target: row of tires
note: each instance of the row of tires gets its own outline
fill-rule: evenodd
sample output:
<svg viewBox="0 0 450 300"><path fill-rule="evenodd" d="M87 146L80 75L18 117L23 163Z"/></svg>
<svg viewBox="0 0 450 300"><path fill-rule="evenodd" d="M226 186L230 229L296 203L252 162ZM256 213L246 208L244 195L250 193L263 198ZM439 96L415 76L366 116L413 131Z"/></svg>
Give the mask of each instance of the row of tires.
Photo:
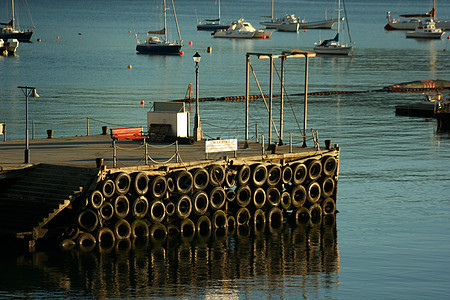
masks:
<svg viewBox="0 0 450 300"><path fill-rule="evenodd" d="M296 162L284 165L272 164L268 165L260 163L249 165L234 166L232 165L226 167L218 164L214 164L207 167L194 168L190 170L182 170L169 173L167 176L159 175L149 177L145 172L138 172L130 174L123 172L115 174L113 178L107 179L100 183L96 193L93 197L92 201L94 206L100 206L102 202L102 198L111 198L116 195L124 195L128 193L136 195L143 195L154 200L163 198L167 192L179 194L187 194L214 188L215 187L233 188L241 186L250 185L256 187L271 187L283 185L299 185L319 180L323 177L335 177L338 162L334 156L326 156L321 159L315 159L305 162Z"/></svg>
<svg viewBox="0 0 450 300"><path fill-rule="evenodd" d="M124 219L117 219L114 223L104 224L93 230L80 223L76 226L71 226L61 244L64 248L78 247L83 250L92 250L95 245L109 247L118 241L139 238L150 238L154 241L161 241L170 236L179 236L184 240L192 240L196 237L203 240L208 239L214 234L226 235L230 233L240 232L247 230L251 230L256 233L263 232L268 228L280 228L285 221L289 222L295 225L326 222L330 224L335 221L335 201L330 197L308 207L300 207L287 214L277 207L273 207L267 211L260 209L251 212L248 208L242 207L234 214L228 213L223 210L216 210L213 214L199 216L195 218L185 218L179 222L169 223L153 223L146 219L136 219L131 223Z"/></svg>
<svg viewBox="0 0 450 300"><path fill-rule="evenodd" d="M131 222L135 219L147 219L154 223L162 223L166 220L170 222L177 218L181 220L193 216L201 216L219 210L223 210L233 213L242 208L248 208L251 212L260 209L267 211L274 207L278 207L283 211L295 210L301 207L309 207L324 199L335 198L336 182L332 177L326 177L318 181L312 181L306 185L292 185L282 189L274 186L265 188L243 185L234 189L217 186L209 190L200 190L192 194L171 195L165 198L152 200L143 195L134 196L130 194L125 195L121 194L113 198L104 198L98 189L92 192L86 208L78 214L78 223L84 230L91 231L103 223L109 223L118 219L127 219Z"/></svg>

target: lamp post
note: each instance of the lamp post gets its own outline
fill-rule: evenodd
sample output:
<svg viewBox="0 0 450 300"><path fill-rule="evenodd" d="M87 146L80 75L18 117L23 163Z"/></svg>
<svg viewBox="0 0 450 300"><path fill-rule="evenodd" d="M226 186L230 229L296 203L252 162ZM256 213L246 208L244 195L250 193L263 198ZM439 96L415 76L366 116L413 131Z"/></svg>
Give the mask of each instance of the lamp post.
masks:
<svg viewBox="0 0 450 300"><path fill-rule="evenodd" d="M198 89L199 91L198 75L199 63L201 59L201 57L198 52L196 52L193 57L194 62L195 60L196 76L196 110L195 115L194 136L194 140L197 141L201 141L203 137L203 132L202 132L200 119L199 112L199 102Z"/></svg>
<svg viewBox="0 0 450 300"><path fill-rule="evenodd" d="M25 149L24 155L25 153L24 162L29 164L30 160L29 139L28 126L28 97L31 97L38 98L39 96L36 91L36 88L27 86L18 86L18 88L20 88L24 94L26 99L26 115L25 119L26 125Z"/></svg>

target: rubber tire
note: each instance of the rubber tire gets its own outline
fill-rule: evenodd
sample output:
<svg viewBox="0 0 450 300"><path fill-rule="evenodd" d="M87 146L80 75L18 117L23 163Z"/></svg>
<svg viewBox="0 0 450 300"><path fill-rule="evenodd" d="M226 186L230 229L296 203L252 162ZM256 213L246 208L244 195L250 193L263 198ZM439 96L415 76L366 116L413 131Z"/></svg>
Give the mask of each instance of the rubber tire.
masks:
<svg viewBox="0 0 450 300"><path fill-rule="evenodd" d="M204 192L202 191L198 191L192 198L193 210L196 215L203 215L208 211L209 205L209 199L208 195Z"/></svg>
<svg viewBox="0 0 450 300"><path fill-rule="evenodd" d="M195 226L194 222L191 219L187 218L185 219L183 219L180 225L180 232L182 240L187 241L192 241L192 240L195 236L196 233Z"/></svg>
<svg viewBox="0 0 450 300"><path fill-rule="evenodd" d="M280 201L281 207L286 211L290 210L291 206L292 206L292 202L291 195L289 192L285 191L281 194Z"/></svg>
<svg viewBox="0 0 450 300"><path fill-rule="evenodd" d="M77 221L80 228L87 232L93 232L97 227L99 223L97 211L96 211L89 209L83 209L78 215Z"/></svg>
<svg viewBox="0 0 450 300"><path fill-rule="evenodd" d="M317 160L312 160L308 165L308 176L309 180L314 181L318 179L321 176L322 172L322 164L321 160L315 159Z"/></svg>
<svg viewBox="0 0 450 300"><path fill-rule="evenodd" d="M129 239L131 235L131 227L129 223L124 219L118 219L114 225L114 233L117 241L118 240ZM122 232L123 229L125 229L125 232Z"/></svg>
<svg viewBox="0 0 450 300"><path fill-rule="evenodd" d="M209 167L210 184L213 186L221 186L225 180L225 170L223 166L222 165L214 164Z"/></svg>
<svg viewBox="0 0 450 300"><path fill-rule="evenodd" d="M270 228L280 228L283 224L283 214L281 210L277 207L272 207L267 215L267 220Z"/></svg>
<svg viewBox="0 0 450 300"><path fill-rule="evenodd" d="M115 191L115 182L110 179L103 181L103 183L101 185L101 191L105 199L106 198L110 198L114 195Z"/></svg>
<svg viewBox="0 0 450 300"><path fill-rule="evenodd" d="M216 188L212 189L209 195L209 200L211 209L216 210L222 209L226 202L226 195L225 190L221 187L214 187Z"/></svg>
<svg viewBox="0 0 450 300"><path fill-rule="evenodd" d="M239 169L239 170L237 174L237 181L239 186L247 185L250 180L252 172L250 166L243 164Z"/></svg>
<svg viewBox="0 0 450 300"><path fill-rule="evenodd" d="M274 187L269 187L266 192L267 196L267 202L271 207L275 207L279 206L281 199L281 194L278 188Z"/></svg>
<svg viewBox="0 0 450 300"><path fill-rule="evenodd" d="M305 187L302 185L298 185L294 186L290 193L292 206L298 208L303 206L307 198L307 193Z"/></svg>
<svg viewBox="0 0 450 300"><path fill-rule="evenodd" d="M102 220L107 221L111 219L114 215L114 209L113 205L109 202L104 202L102 206L101 206L99 210L99 214L102 219Z"/></svg>
<svg viewBox="0 0 450 300"><path fill-rule="evenodd" d="M78 236L77 243L80 250L84 252L89 252L93 250L95 248L96 244L96 240L94 236L90 233L82 233L82 234Z"/></svg>
<svg viewBox="0 0 450 300"><path fill-rule="evenodd" d="M327 198L323 200L321 204L323 214L326 215L330 215L335 214L336 210L336 204L334 199L332 198Z"/></svg>
<svg viewBox="0 0 450 300"><path fill-rule="evenodd" d="M204 168L198 168L194 170L193 170L192 174L193 178L193 186L194 190L198 190L202 191L203 190L208 186L210 179L208 171Z"/></svg>
<svg viewBox="0 0 450 300"><path fill-rule="evenodd" d="M165 196L168 189L168 183L166 177L160 175L152 178L149 187L149 192L152 199L160 199Z"/></svg>
<svg viewBox="0 0 450 300"><path fill-rule="evenodd" d="M309 209L311 216L311 221L313 224L317 224L321 223L323 214L321 206L317 203L314 203Z"/></svg>
<svg viewBox="0 0 450 300"><path fill-rule="evenodd" d="M282 177L282 170L280 166L278 165L271 165L268 169L268 173L266 182L269 187L276 186L281 181Z"/></svg>
<svg viewBox="0 0 450 300"><path fill-rule="evenodd" d="M284 184L288 184L292 180L293 176L293 171L291 167L287 165L282 168L281 182Z"/></svg>
<svg viewBox="0 0 450 300"><path fill-rule="evenodd" d="M185 170L183 170L178 172L177 171L175 183L176 189L179 193L183 194L187 194L192 190L193 186L193 177L191 173Z"/></svg>
<svg viewBox="0 0 450 300"><path fill-rule="evenodd" d="M252 196L252 200L253 206L257 209L263 208L267 201L267 197L266 192L263 188L258 188L256 189L255 189Z"/></svg>
<svg viewBox="0 0 450 300"><path fill-rule="evenodd" d="M311 204L317 203L321 196L321 188L318 182L313 181L306 187L307 199Z"/></svg>
<svg viewBox="0 0 450 300"><path fill-rule="evenodd" d="M90 195L89 199L89 203L91 207L97 210L102 206L104 201L104 197L102 193L98 190L94 190Z"/></svg>
<svg viewBox="0 0 450 300"><path fill-rule="evenodd" d="M162 241L167 237L168 233L168 229L163 224L159 223L154 223L156 224L152 224L149 230L149 234L152 240L157 241Z"/></svg>
<svg viewBox="0 0 450 300"><path fill-rule="evenodd" d="M322 160L323 170L323 174L326 176L333 176L335 173L337 169L337 165L338 163L336 158L332 156L325 156Z"/></svg>
<svg viewBox="0 0 450 300"><path fill-rule="evenodd" d="M294 165L293 169L292 184L295 185L300 185L305 181L307 176L308 176L308 170L305 164L301 163L298 163Z"/></svg>
<svg viewBox="0 0 450 300"><path fill-rule="evenodd" d="M191 198L187 195L182 195L178 200L176 204L176 212L177 216L181 219L185 219L188 218L192 211L192 203Z"/></svg>
<svg viewBox="0 0 450 300"><path fill-rule="evenodd" d="M335 188L336 185L334 179L333 179L330 177L325 177L321 183L322 195L323 198L327 198L333 195Z"/></svg>
<svg viewBox="0 0 450 300"><path fill-rule="evenodd" d="M196 223L196 231L198 236L202 238L208 238L211 236L212 230L212 223L208 216L204 215L200 217L199 217ZM205 232L205 228L206 230L206 235Z"/></svg>
<svg viewBox="0 0 450 300"><path fill-rule="evenodd" d="M256 210L253 216L253 225L254 231L255 233L259 233L264 232L266 224L266 217L264 211L260 209Z"/></svg>
<svg viewBox="0 0 450 300"><path fill-rule="evenodd" d="M137 219L133 221L131 225L131 236L134 238L145 238L149 237L149 226L147 222L145 220L141 219ZM139 233L138 230L142 230L142 234L137 234Z"/></svg>
<svg viewBox="0 0 450 300"><path fill-rule="evenodd" d="M245 207L241 207L236 213L235 217L238 227L241 226L248 226L251 219L251 215L249 210Z"/></svg>
<svg viewBox="0 0 450 300"><path fill-rule="evenodd" d="M145 196L141 196L137 198L136 198L131 208L132 214L135 218L144 218L147 214L149 208L149 204L147 199Z"/></svg>
<svg viewBox="0 0 450 300"><path fill-rule="evenodd" d="M251 181L252 183L255 187L261 187L267 181L268 173L267 168L265 165L261 164L257 164L252 167Z"/></svg>
<svg viewBox="0 0 450 300"><path fill-rule="evenodd" d="M249 186L241 186L237 189L236 194L236 201L238 206L241 207L247 207L251 201L252 197L252 192Z"/></svg>
<svg viewBox="0 0 450 300"><path fill-rule="evenodd" d="M130 207L128 198L124 195L118 195L114 201L114 214L119 218L123 218L127 217L128 213L129 213ZM123 211L118 209L122 209L123 207Z"/></svg>
<svg viewBox="0 0 450 300"><path fill-rule="evenodd" d="M311 218L311 215L310 210L304 207L301 207L296 210L295 211L293 215L293 220L294 224L298 225L302 224L306 224L310 222Z"/></svg>
<svg viewBox="0 0 450 300"><path fill-rule="evenodd" d="M227 228L228 224L228 220L227 215L223 210L216 210L213 215L211 219L212 225L214 229L223 228Z"/></svg>
<svg viewBox="0 0 450 300"><path fill-rule="evenodd" d="M149 179L146 173L142 172L139 172L133 176L134 178L133 183L135 192L139 195L143 195L147 193L149 186Z"/></svg>
<svg viewBox="0 0 450 300"><path fill-rule="evenodd" d="M166 214L166 206L162 201L158 200L155 200L150 203L148 211L148 218L154 223L161 223L164 221Z"/></svg>
<svg viewBox="0 0 450 300"><path fill-rule="evenodd" d="M124 172L120 172L120 173L116 175L114 180L116 192L117 194L122 195L127 194L131 186L131 179L130 175Z"/></svg>

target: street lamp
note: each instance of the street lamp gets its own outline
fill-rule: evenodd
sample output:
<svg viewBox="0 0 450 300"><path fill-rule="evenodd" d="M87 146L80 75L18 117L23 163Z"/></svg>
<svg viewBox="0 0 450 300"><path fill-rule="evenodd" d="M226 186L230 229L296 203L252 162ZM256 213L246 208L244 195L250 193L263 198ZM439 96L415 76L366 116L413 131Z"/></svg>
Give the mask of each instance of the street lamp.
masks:
<svg viewBox="0 0 450 300"><path fill-rule="evenodd" d="M29 139L28 128L28 97L38 98L39 96L36 91L36 88L27 86L18 86L18 88L20 88L24 94L26 99L26 116L25 120L26 124L26 128L25 149L25 157L24 162L29 164L30 160Z"/></svg>
<svg viewBox="0 0 450 300"><path fill-rule="evenodd" d="M194 141L198 141L202 140L203 136L203 133L201 127L199 112L199 102L198 89L199 91L198 75L199 63L201 59L201 57L198 52L196 52L193 57L194 62L195 60L196 76L196 110L195 115L194 136Z"/></svg>

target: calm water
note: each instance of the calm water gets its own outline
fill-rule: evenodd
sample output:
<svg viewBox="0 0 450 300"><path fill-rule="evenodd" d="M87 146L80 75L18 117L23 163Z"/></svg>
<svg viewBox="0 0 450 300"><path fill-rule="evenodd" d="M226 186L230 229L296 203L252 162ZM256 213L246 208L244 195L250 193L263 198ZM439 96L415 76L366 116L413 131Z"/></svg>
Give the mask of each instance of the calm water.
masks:
<svg viewBox="0 0 450 300"><path fill-rule="evenodd" d="M164 245L144 244L123 244L109 251L75 252L48 251L31 254L6 254L1 259L0 298L134 297L201 298L319 298L334 299L365 298L442 299L448 297L450 237L450 142L448 133L436 133L435 119L395 117L395 106L421 100L422 94L388 94L374 91L383 87L402 82L437 78L449 80L450 58L448 34L440 41L420 41L404 38L404 32L384 32L386 10L398 13L429 11L431 1L377 1L346 1L352 38L355 42L354 57L318 57L310 60L309 91L345 90L370 92L347 95L315 96L309 98L308 127L319 131L319 140L331 139L342 147L337 203L339 212L335 225L292 230L288 228L259 237L248 237L243 233L206 242L185 243L174 241ZM213 1L175 1L185 47L183 57L136 56L134 32L146 32L152 25L154 1L40 1L28 0L36 30L33 43L20 45L16 57L0 57L0 121L8 123L8 139L23 139L25 99L17 85L37 86L41 98L30 100L30 120L36 121L36 137L45 138L47 129L55 129L55 136L82 135L86 133L86 117L90 117L91 133L100 133L102 125L146 125L146 111L151 110L151 102L184 98L188 84L195 81L195 70L192 55L197 51L203 56L200 65L200 98L245 95L245 52L277 52L293 49L311 50L316 40L333 37L334 32L309 30L298 34L275 32L271 39L238 41L213 39L208 32L196 32L196 14L201 19L217 14ZM244 137L244 102L203 102L200 109L203 129L208 137ZM312 21L324 17L324 6L330 16L335 6L334 1L307 1L275 1L276 16L289 12ZM270 1L224 1L222 13L224 19L244 18L257 26L261 15L270 14ZM303 93L304 61L298 59L286 62L287 90L289 94ZM252 102L251 128L258 123L263 134L267 124L265 108L262 103ZM251 60L264 91L268 91L268 61ZM302 117L303 97L290 96L289 100L298 118ZM299 133L289 105L284 130ZM450 3L438 0L438 17L450 16ZM258 94L257 84L251 81L251 94ZM24 11L20 23L29 22ZM206 53L206 47L212 47L212 53Z"/></svg>

